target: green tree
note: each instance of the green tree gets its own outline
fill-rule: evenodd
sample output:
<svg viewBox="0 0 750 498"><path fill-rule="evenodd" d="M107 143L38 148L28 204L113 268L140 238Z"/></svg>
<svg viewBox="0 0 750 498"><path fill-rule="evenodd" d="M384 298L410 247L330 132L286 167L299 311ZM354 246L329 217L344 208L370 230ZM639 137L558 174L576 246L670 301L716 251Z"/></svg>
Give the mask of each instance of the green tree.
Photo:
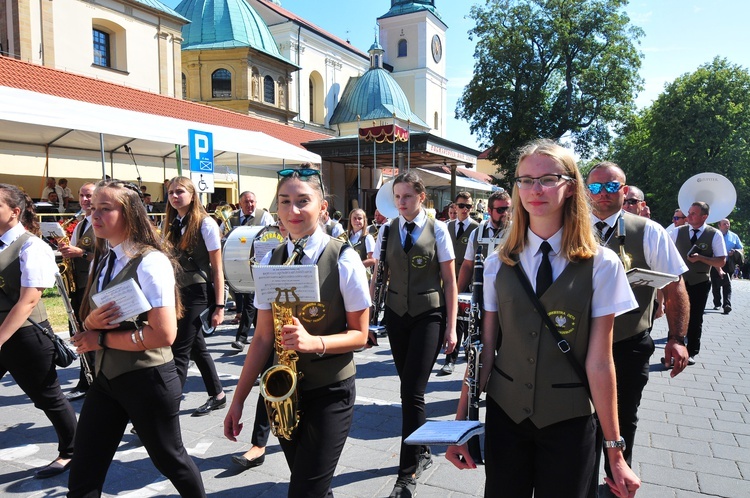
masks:
<svg viewBox="0 0 750 498"><path fill-rule="evenodd" d="M473 6L470 15L477 24L468 34L476 40L474 75L458 102L456 116L469 122L471 131L481 139L484 146L491 147L490 159L502 165L501 170L512 175L511 155L521 145L535 138L558 139L568 134L575 143L577 152L585 157L609 143L611 124L624 120L633 110L633 99L642 82L638 74L642 57L635 46L644 31L632 25L622 9L628 0L487 0L485 6Z"/></svg>
<svg viewBox="0 0 750 498"><path fill-rule="evenodd" d="M733 231L746 234L750 221L750 109L750 71L718 57L711 62L701 66L695 72L686 74L666 86L664 91L651 106L634 117L621 131L621 135L615 140L612 157L628 174L628 182L641 188L645 192L654 217L662 223L669 223L677 202L680 187L691 176L704 172L712 172L724 175L732 182L737 192L737 205L730 218L734 221Z"/></svg>

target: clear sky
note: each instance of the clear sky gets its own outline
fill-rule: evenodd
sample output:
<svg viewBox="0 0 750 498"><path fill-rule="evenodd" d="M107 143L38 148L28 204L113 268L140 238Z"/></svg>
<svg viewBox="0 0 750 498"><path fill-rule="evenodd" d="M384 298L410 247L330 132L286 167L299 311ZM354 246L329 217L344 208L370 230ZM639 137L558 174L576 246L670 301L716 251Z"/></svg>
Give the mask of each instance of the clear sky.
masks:
<svg viewBox="0 0 750 498"><path fill-rule="evenodd" d="M645 35L641 40L640 49L644 56L640 75L645 79L644 90L635 100L638 107L648 106L662 92L665 84L711 60L716 56L725 57L733 63L750 69L750 0L632 0L626 10L633 23L645 30ZM448 29L444 46L447 67L449 120L447 139L472 147L480 148L479 140L470 134L468 123L454 119L456 103L466 85L472 77L474 62L474 43L468 39L467 33L474 24L467 16L472 4L484 3L468 0L436 0L435 4ZM281 0L282 7L335 35L347 40L365 52L374 40L377 18L387 12L390 7L390 0ZM164 0L167 5L174 7L180 1Z"/></svg>

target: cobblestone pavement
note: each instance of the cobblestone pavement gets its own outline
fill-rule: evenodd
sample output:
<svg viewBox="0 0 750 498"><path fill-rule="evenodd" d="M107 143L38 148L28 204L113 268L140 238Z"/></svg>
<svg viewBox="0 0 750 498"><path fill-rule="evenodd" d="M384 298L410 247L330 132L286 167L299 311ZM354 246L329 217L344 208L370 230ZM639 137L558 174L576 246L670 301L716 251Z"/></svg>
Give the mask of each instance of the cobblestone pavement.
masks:
<svg viewBox="0 0 750 498"><path fill-rule="evenodd" d="M658 320L653 332L657 348L652 358L651 376L640 410L641 419L634 452L634 468L644 483L637 496L657 498L689 498L701 496L750 497L750 342L750 281L734 280L734 310L728 315L706 309L702 352L697 358L697 363L672 380L659 362L667 333L665 319ZM357 354L357 400L353 427L332 484L337 497L387 497L395 481L398 462L400 421L399 384L385 337L379 347ZM272 436L264 466L242 472L232 464L230 456L248 449L256 395L253 391L245 408L246 426L238 445L222 437L223 410L196 419L189 415L207 398L197 370L191 369L183 402L181 421L185 444L200 469L209 496L228 497L285 497L289 472L277 442ZM64 496L68 474L45 480L32 479L33 470L50 462L56 455L56 437L47 419L30 402L8 374L0 382L0 497ZM136 436L126 433L111 466L104 489L105 496L131 497L178 496L171 484L156 471ZM483 470L459 472L441 456L446 448L434 447L434 463L421 477L416 491L421 498L483 496ZM226 324L207 340L228 396L232 395L245 356L230 347L235 327ZM431 377L427 395L427 413L429 419L453 419L462 367L449 377ZM78 375L78 363L59 371L64 391L74 386ZM79 412L83 401L76 401L73 407Z"/></svg>

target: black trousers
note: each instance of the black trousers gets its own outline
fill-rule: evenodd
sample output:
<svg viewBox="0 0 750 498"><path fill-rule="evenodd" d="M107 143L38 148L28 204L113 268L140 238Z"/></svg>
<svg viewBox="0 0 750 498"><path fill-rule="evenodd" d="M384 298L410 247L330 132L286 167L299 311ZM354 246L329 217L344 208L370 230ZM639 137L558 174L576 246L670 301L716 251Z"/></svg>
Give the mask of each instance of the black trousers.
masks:
<svg viewBox="0 0 750 498"><path fill-rule="evenodd" d="M701 282L694 285L686 284L686 289L689 297L690 309L687 336L687 349L690 357L695 357L700 351L703 319L704 312L711 286L710 280L706 280L705 282Z"/></svg>
<svg viewBox="0 0 750 498"><path fill-rule="evenodd" d="M242 294L236 294L238 313L241 313L240 320L236 334L235 340L244 342L247 340L249 332L251 326L255 326L257 318L257 310L253 305L255 293Z"/></svg>
<svg viewBox="0 0 750 498"><path fill-rule="evenodd" d="M407 314L399 316L386 306L385 315L385 322L396 369L400 380L400 394L402 406L402 417L400 461L398 472L400 476L410 476L415 473L420 453L423 449L415 445L408 445L402 442L426 421L425 408L425 391L430 374L441 348L446 327L445 308L439 308L414 317Z"/></svg>
<svg viewBox="0 0 750 498"><path fill-rule="evenodd" d="M130 419L156 468L170 480L182 497L206 497L200 472L183 445L179 420L179 409L182 393L174 362L166 364L125 373L111 380L100 374L95 379L89 390L81 411L76 439L76 448L70 471L68 497L97 497L101 496L107 472Z"/></svg>
<svg viewBox="0 0 750 498"><path fill-rule="evenodd" d="M632 454L638 419L637 413L641 400L643 391L648 381L649 375L649 360L655 349L654 342L647 330L646 332L613 344L613 356L616 374L617 399L620 434L625 440L627 446L623 456L630 466L632 462ZM600 453L604 453L606 474L610 477L612 476L608 459L608 454L599 447L597 449ZM597 470L599 459L597 458Z"/></svg>
<svg viewBox="0 0 750 498"><path fill-rule="evenodd" d="M319 498L333 495L331 488L332 479L352 423L356 393L354 375L344 381L308 391L302 391L300 395L302 415L300 423L295 432L291 441L280 437L279 441L291 472L288 498Z"/></svg>
<svg viewBox="0 0 750 498"><path fill-rule="evenodd" d="M72 457L76 430L76 421L75 412L61 390L54 362L54 348L50 339L32 326L19 328L5 343L0 351L0 379L8 371L18 385L31 400L36 408L42 410L50 421L57 435L59 456L66 459ZM48 326L46 321L39 325Z"/></svg>
<svg viewBox="0 0 750 498"><path fill-rule="evenodd" d="M251 442L254 446L261 447L266 447L268 442L270 430L270 425L265 404L265 400L261 394L259 394L258 399L251 438ZM274 356L273 351L269 356L260 375L273 365Z"/></svg>
<svg viewBox="0 0 750 498"><path fill-rule="evenodd" d="M724 279L720 277L717 269L712 266L710 273L714 307L731 307L732 287L731 279L732 281L733 268L730 273L725 271L730 268L725 267ZM723 302L722 299L722 293L723 295Z"/></svg>
<svg viewBox="0 0 750 498"><path fill-rule="evenodd" d="M175 364L182 389L186 383L189 361L192 359L199 370L209 396L215 396L223 391L213 360L208 351L202 331L202 324L199 315L208 308L209 298L213 299L213 293L209 291L209 286L205 284L193 284L180 290L182 302L185 310L182 318L178 320L177 336L172 346Z"/></svg>
<svg viewBox="0 0 750 498"><path fill-rule="evenodd" d="M536 498L582 498L587 495L594 470L596 429L595 416L579 417L564 421L542 428L537 428L528 418L517 425L492 398L488 397L485 430L485 469L486 475L485 498L531 498L532 494Z"/></svg>

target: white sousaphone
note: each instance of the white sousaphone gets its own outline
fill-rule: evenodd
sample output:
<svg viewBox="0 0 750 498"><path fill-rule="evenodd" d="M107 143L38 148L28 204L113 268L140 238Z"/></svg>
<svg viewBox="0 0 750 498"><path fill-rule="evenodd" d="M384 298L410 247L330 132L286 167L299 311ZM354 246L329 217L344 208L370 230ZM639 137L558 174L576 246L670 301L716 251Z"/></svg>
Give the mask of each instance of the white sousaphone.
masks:
<svg viewBox="0 0 750 498"><path fill-rule="evenodd" d="M259 262L269 249L280 244L284 240L278 227L274 225L267 226L241 226L234 228L227 237L222 252L222 259L224 268L225 280L234 292L247 293L255 291L255 284L252 269L252 265ZM261 255L259 250L262 246L264 251Z"/></svg>
<svg viewBox="0 0 750 498"><path fill-rule="evenodd" d="M376 207L381 214L389 219L393 219L399 216L399 212L394 200L393 185L393 179L384 182L378 191L376 197Z"/></svg>
<svg viewBox="0 0 750 498"><path fill-rule="evenodd" d="M694 175L685 182L679 190L678 203L681 211L686 215L692 203L701 201L707 203L710 209L706 223L714 223L728 217L733 210L737 199L736 190L728 179L720 174L707 172Z"/></svg>

